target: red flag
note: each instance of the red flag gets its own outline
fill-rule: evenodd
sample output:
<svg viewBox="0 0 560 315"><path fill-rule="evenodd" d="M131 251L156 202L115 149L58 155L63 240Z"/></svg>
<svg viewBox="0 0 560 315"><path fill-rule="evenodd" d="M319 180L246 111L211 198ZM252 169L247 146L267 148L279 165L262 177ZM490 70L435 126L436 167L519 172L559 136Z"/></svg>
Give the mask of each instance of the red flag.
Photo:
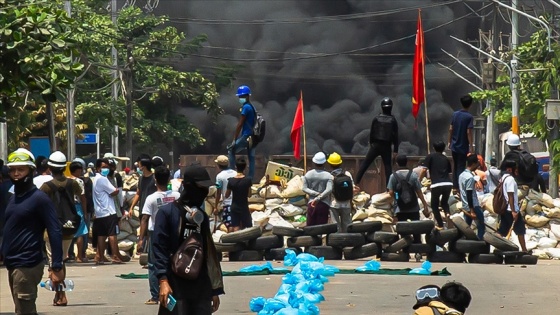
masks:
<svg viewBox="0 0 560 315"><path fill-rule="evenodd" d="M301 91L300 93L300 98L296 110L291 131L291 139L293 146L294 157L297 159L301 158L300 150L301 136L302 129L304 125L303 108L303 99Z"/></svg>
<svg viewBox="0 0 560 315"><path fill-rule="evenodd" d="M424 37L421 18L421 13L419 9L418 14L417 30L415 48L415 52L413 64L412 87L412 114L416 119L421 105L425 100L424 73Z"/></svg>

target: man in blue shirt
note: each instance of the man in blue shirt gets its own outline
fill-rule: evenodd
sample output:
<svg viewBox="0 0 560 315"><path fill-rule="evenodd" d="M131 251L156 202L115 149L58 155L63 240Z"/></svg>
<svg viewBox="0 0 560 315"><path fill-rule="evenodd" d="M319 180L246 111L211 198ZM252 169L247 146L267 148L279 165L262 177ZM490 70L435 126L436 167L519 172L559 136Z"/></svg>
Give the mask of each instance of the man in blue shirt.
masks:
<svg viewBox="0 0 560 315"><path fill-rule="evenodd" d="M20 148L9 155L8 160L9 174L14 185L14 195L9 199L6 209L3 241L0 245L0 260L3 260L8 272L8 280L14 303L16 314L37 314L36 303L37 289L42 277L44 268L42 250L44 245L43 236L45 229L51 242L52 262L49 275L54 287L58 287L65 277L63 270L62 232L60 223L53 203L50 198L33 184L33 172L35 168L35 159L32 153L25 149Z"/></svg>
<svg viewBox="0 0 560 315"><path fill-rule="evenodd" d="M467 154L470 152L474 152L473 143L473 136L472 131L474 118L468 111L472 103L472 98L470 95L466 95L460 98L463 109L460 110L453 113L449 130L449 136L448 138L449 148L452 152L453 164L453 188L456 193L459 187L458 180L459 176L465 169Z"/></svg>
<svg viewBox="0 0 560 315"><path fill-rule="evenodd" d="M232 143L228 147L228 151L230 167L231 169L235 169L235 163L236 159L235 154L247 149L249 165L249 172L247 177L253 180L255 168L255 149L252 144L253 128L255 124L256 115L256 111L254 107L250 102L250 98L251 92L249 87L245 85L241 85L238 89L236 94L242 107L241 108L241 116L236 127Z"/></svg>

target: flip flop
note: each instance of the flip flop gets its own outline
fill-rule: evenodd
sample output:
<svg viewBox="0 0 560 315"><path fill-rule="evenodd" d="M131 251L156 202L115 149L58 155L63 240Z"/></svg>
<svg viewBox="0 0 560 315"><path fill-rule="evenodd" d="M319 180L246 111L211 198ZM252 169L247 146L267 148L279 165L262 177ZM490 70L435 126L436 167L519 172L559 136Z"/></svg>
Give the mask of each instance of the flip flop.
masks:
<svg viewBox="0 0 560 315"><path fill-rule="evenodd" d="M159 301L157 300L151 299L150 297L150 299L144 302L144 304L149 305L158 305L159 303Z"/></svg>

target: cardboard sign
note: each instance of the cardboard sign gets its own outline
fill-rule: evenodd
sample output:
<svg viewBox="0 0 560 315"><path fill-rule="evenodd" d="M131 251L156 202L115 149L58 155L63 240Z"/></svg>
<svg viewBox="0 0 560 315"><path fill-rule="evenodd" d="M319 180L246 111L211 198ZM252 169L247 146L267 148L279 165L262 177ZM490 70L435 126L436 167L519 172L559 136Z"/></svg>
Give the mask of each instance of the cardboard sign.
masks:
<svg viewBox="0 0 560 315"><path fill-rule="evenodd" d="M304 176L304 170L300 168L292 167L282 164L274 162L269 161L266 168L265 175L269 175L270 180L275 181L280 181L281 179L285 179L288 181L297 175Z"/></svg>

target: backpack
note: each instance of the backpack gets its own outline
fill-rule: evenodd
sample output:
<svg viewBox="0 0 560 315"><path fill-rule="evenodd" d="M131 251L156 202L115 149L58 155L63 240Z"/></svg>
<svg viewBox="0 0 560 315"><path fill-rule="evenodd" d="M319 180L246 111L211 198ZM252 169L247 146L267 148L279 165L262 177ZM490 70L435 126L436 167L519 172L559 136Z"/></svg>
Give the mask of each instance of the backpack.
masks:
<svg viewBox="0 0 560 315"><path fill-rule="evenodd" d="M51 181L45 182L53 193L53 202L56 210L57 216L61 224L63 236L73 236L77 231L81 223L81 217L78 215L73 196L72 189L73 180L67 179L66 186L57 186Z"/></svg>
<svg viewBox="0 0 560 315"><path fill-rule="evenodd" d="M84 190L87 203L87 213L93 214L94 212L93 191L93 182L91 178L87 177L81 177L84 183Z"/></svg>
<svg viewBox="0 0 560 315"><path fill-rule="evenodd" d="M352 199L353 195L353 188L352 179L347 175L345 171L342 171L341 173L334 177L333 182L333 189L332 191L334 196L337 201L348 201Z"/></svg>
<svg viewBox="0 0 560 315"><path fill-rule="evenodd" d="M500 215L504 214L507 211L508 203L504 195L503 190L503 186L506 178L510 176L511 175L508 175L503 178L499 183L493 193L493 204L492 202L493 209L495 214Z"/></svg>
<svg viewBox="0 0 560 315"><path fill-rule="evenodd" d="M394 120L393 116L387 115L380 115L375 118L375 122L372 126L371 134L374 140L391 142L393 139L393 120Z"/></svg>
<svg viewBox="0 0 560 315"><path fill-rule="evenodd" d="M538 164L535 157L527 151L523 150L524 151L518 151L519 157L519 173L525 180L531 181L535 179L538 173Z"/></svg>
<svg viewBox="0 0 560 315"><path fill-rule="evenodd" d="M438 308L429 306L432 310L434 315L462 315L463 313L458 311L454 309L448 308L450 309L445 310L445 313L441 313Z"/></svg>
<svg viewBox="0 0 560 315"><path fill-rule="evenodd" d="M416 196L416 192L414 186L410 184L410 179L413 172L410 169L406 177L406 178L399 176L397 172L392 173L397 181L396 188L397 197L396 195L397 203L398 207L401 212L412 212L418 209L418 201Z"/></svg>
<svg viewBox="0 0 560 315"><path fill-rule="evenodd" d="M266 122L263 116L259 113L258 113L253 105L249 103L253 109L253 110L255 114L255 123L253 127L253 132L252 139L253 147L264 140L265 135L266 131Z"/></svg>

